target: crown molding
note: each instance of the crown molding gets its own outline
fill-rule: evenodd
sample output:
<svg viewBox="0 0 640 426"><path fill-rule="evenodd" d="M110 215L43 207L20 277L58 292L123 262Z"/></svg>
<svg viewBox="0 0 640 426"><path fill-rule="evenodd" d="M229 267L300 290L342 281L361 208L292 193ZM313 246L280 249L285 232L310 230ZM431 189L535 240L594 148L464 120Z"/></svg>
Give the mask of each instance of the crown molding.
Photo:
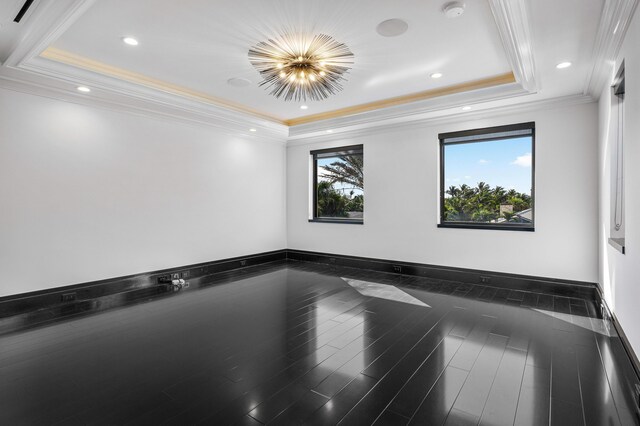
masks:
<svg viewBox="0 0 640 426"><path fill-rule="evenodd" d="M368 127L377 127L400 123L405 123L422 120L438 115L447 114L447 109L458 108L467 105L474 105L486 102L501 100L529 94L517 82L484 88L469 92L462 92L440 97L436 97L398 106L375 110L351 116L340 116L332 119L293 126L289 127L289 138L292 139L322 134L330 130L334 132L340 132Z"/></svg>
<svg viewBox="0 0 640 426"><path fill-rule="evenodd" d="M592 55L592 67L588 74L582 93L590 95L597 99L600 95L605 85L611 83L610 80L613 74L613 68L630 23L638 4L638 0L606 0L603 9L597 32Z"/></svg>
<svg viewBox="0 0 640 426"><path fill-rule="evenodd" d="M171 118L187 123L196 123L228 130L230 134L247 134L249 128L257 128L260 137L284 142L288 134L288 129L281 120L245 109L193 91L157 81L84 58L50 47L66 30L94 4L96 0L44 0L34 4L29 20L25 24L20 39L0 68L0 86L11 90L119 111L125 111L150 117ZM83 96L75 92L75 87L84 83L92 88L92 96ZM252 133L249 137L259 137Z"/></svg>
<svg viewBox="0 0 640 426"><path fill-rule="evenodd" d="M538 88L535 76L536 70L533 54L534 50L532 32L526 4L526 0L489 0L490 7L494 17L502 42L508 60L516 80L525 90L531 93L537 92Z"/></svg>
<svg viewBox="0 0 640 426"><path fill-rule="evenodd" d="M92 85L92 92L90 96L75 91L76 80L68 81L50 78L45 76L15 69L2 69L0 73L0 88L62 101L95 107L119 113L128 113L155 119L170 119L187 124L194 124L217 128L230 135L237 136L243 136L284 143L288 134L288 128L283 125L261 120L252 120L239 114L229 111L224 116L210 111L207 105L202 105L186 100L182 102L159 102L155 99L151 100L132 94L124 94ZM250 133L249 128L257 128L257 133Z"/></svg>
<svg viewBox="0 0 640 426"><path fill-rule="evenodd" d="M227 100L222 99L134 72L116 67L59 49L53 47L49 47L41 53L39 58L35 58L28 64L23 65L22 68L41 72L46 74L52 65L45 61L38 61L38 59L43 58L53 62L66 65L68 67L57 67L59 75L63 72L67 75L83 76L92 80L91 84L110 84L115 91L125 88L127 92L138 91L142 88L154 89L153 92L147 91L147 96L157 92L194 100L227 110L231 110L243 114L251 115L257 118L285 124L278 118Z"/></svg>
<svg viewBox="0 0 640 426"><path fill-rule="evenodd" d="M459 110L450 110L444 115L425 116L410 122L391 122L383 123L377 126L369 126L357 128L346 128L333 130L329 135L326 131L311 134L292 136L287 140L287 146L295 146L312 144L323 142L344 141L345 138L354 138L398 130L407 130L424 128L439 124L453 123L485 118L492 118L506 114L513 114L573 106L596 102L594 98L588 95L580 94L532 101L506 105L488 107L477 111L463 112Z"/></svg>
<svg viewBox="0 0 640 426"><path fill-rule="evenodd" d="M351 116L367 112L401 105L443 96L507 84L514 83L515 79L513 73L509 72L504 74L444 87L411 94L381 100L369 103L326 112L312 115L305 116L285 121L285 124L292 126L331 119L346 116Z"/></svg>

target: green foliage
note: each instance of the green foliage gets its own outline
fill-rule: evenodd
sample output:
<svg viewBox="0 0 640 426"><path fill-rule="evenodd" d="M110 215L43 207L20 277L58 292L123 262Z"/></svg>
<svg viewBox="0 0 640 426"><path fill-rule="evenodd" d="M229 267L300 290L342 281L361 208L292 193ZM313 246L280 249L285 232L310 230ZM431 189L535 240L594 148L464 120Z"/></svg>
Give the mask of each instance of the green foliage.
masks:
<svg viewBox="0 0 640 426"><path fill-rule="evenodd" d="M363 212L364 204L364 199L363 195L359 195L353 196L353 190L351 193L352 197L348 202L346 206L347 211L354 212Z"/></svg>
<svg viewBox="0 0 640 426"><path fill-rule="evenodd" d="M348 215L346 207L349 199L333 188L331 182L326 181L318 182L317 191L317 203L318 211L317 213L319 217L348 217Z"/></svg>
<svg viewBox="0 0 640 426"><path fill-rule="evenodd" d="M362 195L354 195L352 190L349 197L334 189L331 183L327 181L318 182L317 191L317 203L318 209L317 213L319 217L349 217L348 212L363 212L363 207L364 199Z"/></svg>
<svg viewBox="0 0 640 426"><path fill-rule="evenodd" d="M363 165L363 159L362 155L348 155L338 157L339 159L324 167L320 176L326 180L320 181L317 186L317 205L318 209L317 213L319 217L349 217L348 212L363 212L364 204L364 198L362 194L354 195L353 189L348 196L332 187L334 183L340 183L344 185L350 185L355 189L364 190Z"/></svg>
<svg viewBox="0 0 640 426"><path fill-rule="evenodd" d="M517 222L522 220L516 214L531 207L531 199L530 195L518 192L512 189L508 191L498 185L494 188L481 181L475 188L464 184L458 187L452 185L447 189L444 204L446 221L486 222L498 221ZM512 205L513 212L506 211L500 214L500 205Z"/></svg>

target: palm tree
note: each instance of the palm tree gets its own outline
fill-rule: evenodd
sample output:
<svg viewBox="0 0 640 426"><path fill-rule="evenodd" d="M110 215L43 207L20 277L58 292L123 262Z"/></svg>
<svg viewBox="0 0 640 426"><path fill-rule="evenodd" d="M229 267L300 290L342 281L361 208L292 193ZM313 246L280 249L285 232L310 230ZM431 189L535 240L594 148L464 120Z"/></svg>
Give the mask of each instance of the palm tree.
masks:
<svg viewBox="0 0 640 426"><path fill-rule="evenodd" d="M446 194L450 195L452 197L456 197L460 195L461 191L460 189L459 189L455 186L451 186L446 190Z"/></svg>
<svg viewBox="0 0 640 426"><path fill-rule="evenodd" d="M512 204L514 213L503 212L503 215L508 222L514 220L515 213L527 209L531 207L531 198L529 194L520 193L513 189L506 191L504 187L498 186L494 188L484 182L479 182L475 188L470 187L464 184L459 187L451 186L445 192L449 197L445 198L444 203L444 212L446 220L457 221L469 221L486 222L496 220L500 215L500 204Z"/></svg>
<svg viewBox="0 0 640 426"><path fill-rule="evenodd" d="M331 184L336 183L340 183L350 185L357 189L364 190L363 161L363 155L346 155L344 156L340 156L338 161L335 161L330 164L323 167L322 177L328 180Z"/></svg>

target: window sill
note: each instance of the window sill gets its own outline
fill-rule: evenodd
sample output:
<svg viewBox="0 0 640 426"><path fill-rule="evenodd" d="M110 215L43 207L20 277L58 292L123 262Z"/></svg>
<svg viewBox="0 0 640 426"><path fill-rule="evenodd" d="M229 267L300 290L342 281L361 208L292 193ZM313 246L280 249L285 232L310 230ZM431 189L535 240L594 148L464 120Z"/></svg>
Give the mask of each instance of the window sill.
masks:
<svg viewBox="0 0 640 426"><path fill-rule="evenodd" d="M623 238L609 238L608 241L609 245L610 245L623 254L625 254L625 239Z"/></svg>
<svg viewBox="0 0 640 426"><path fill-rule="evenodd" d="M362 225L364 224L363 220L345 219L329 219L319 218L315 218L313 219L309 219L309 222L322 223L329 223L350 224Z"/></svg>
<svg viewBox="0 0 640 426"><path fill-rule="evenodd" d="M519 231L534 232L535 228L533 226L509 225L487 224L465 223L442 223L437 225L438 228L449 228L472 229L494 230L509 231Z"/></svg>

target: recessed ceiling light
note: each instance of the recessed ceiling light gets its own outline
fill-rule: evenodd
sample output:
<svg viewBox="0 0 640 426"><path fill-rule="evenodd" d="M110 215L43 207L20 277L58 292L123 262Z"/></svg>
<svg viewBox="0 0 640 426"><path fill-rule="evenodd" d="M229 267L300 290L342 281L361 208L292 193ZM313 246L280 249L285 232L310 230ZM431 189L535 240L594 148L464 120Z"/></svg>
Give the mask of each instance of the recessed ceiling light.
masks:
<svg viewBox="0 0 640 426"><path fill-rule="evenodd" d="M308 106L306 105L301 105L300 108L302 110L307 110L308 108Z"/></svg>
<svg viewBox="0 0 640 426"><path fill-rule="evenodd" d="M406 21L399 19L390 19L382 22L377 25L376 30L378 34L384 37L395 37L404 34L408 29L408 24Z"/></svg>
<svg viewBox="0 0 640 426"><path fill-rule="evenodd" d="M471 110L471 106L466 106L462 107L462 110L465 111Z"/></svg>
<svg viewBox="0 0 640 426"><path fill-rule="evenodd" d="M77 90L84 93L87 93L91 91L91 89L85 86L79 86L78 85Z"/></svg>
<svg viewBox="0 0 640 426"><path fill-rule="evenodd" d="M564 69L569 67L573 64L571 62L565 61L567 62L562 62L556 65L556 68L560 69Z"/></svg>
<svg viewBox="0 0 640 426"><path fill-rule="evenodd" d="M459 1L452 1L444 5L442 10L446 17L451 19L456 18L460 16L464 13L465 4Z"/></svg>
<svg viewBox="0 0 640 426"><path fill-rule="evenodd" d="M333 130L330 129L325 132L329 133L333 133Z"/></svg>
<svg viewBox="0 0 640 426"><path fill-rule="evenodd" d="M249 86L251 85L251 81L245 78L231 78L227 80L227 84L231 85L231 86L240 88Z"/></svg>
<svg viewBox="0 0 640 426"><path fill-rule="evenodd" d="M430 74L430 77L434 79L442 78L443 74L439 72L437 72L435 73Z"/></svg>
<svg viewBox="0 0 640 426"><path fill-rule="evenodd" d="M122 39L124 43L132 46L136 46L139 44L138 40L132 37L125 37Z"/></svg>
<svg viewBox="0 0 640 426"><path fill-rule="evenodd" d="M250 128L249 131L251 132L255 132L258 131L254 128Z"/></svg>

